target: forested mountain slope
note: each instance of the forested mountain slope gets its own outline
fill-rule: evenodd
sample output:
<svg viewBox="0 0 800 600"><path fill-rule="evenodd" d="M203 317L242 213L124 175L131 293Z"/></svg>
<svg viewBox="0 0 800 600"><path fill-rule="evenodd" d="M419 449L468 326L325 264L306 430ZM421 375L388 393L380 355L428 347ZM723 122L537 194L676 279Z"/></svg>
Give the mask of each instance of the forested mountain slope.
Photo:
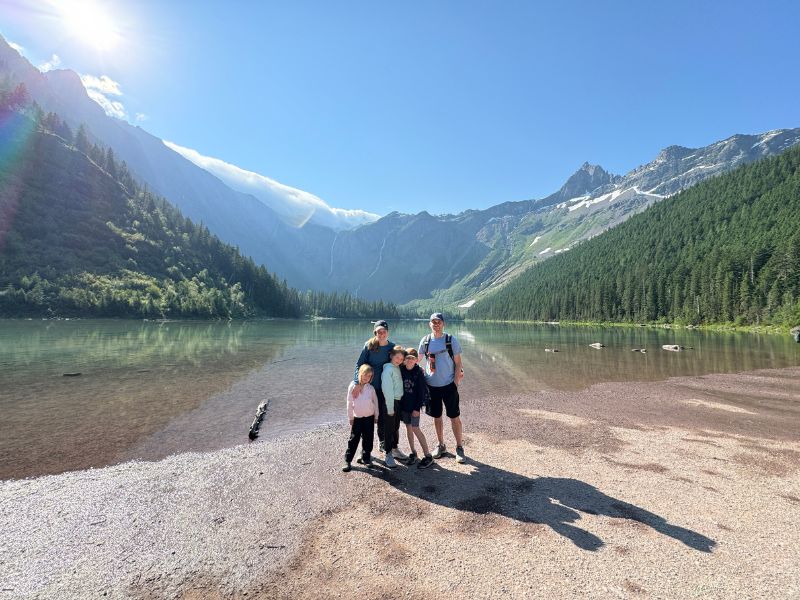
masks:
<svg viewBox="0 0 800 600"><path fill-rule="evenodd" d="M395 306L354 299L351 295L301 294L232 247L222 242L204 226L193 223L168 202L141 187L113 151L91 143L82 127L75 135L55 113L45 114L29 106L23 113L24 94L14 100L14 93L0 89L0 316L26 315L229 318L251 316L297 317L306 314L329 316L396 316Z"/></svg>
<svg viewBox="0 0 800 600"><path fill-rule="evenodd" d="M0 111L0 143L5 155L0 163L0 310L4 314L89 314L121 316L177 316L222 317L256 314L279 316L299 316L300 310L295 293L266 271L214 236L203 226L195 225L165 201L140 188L111 151L90 145L80 133L74 146L56 133L64 125L52 113L38 122L17 112Z"/></svg>
<svg viewBox="0 0 800 600"><path fill-rule="evenodd" d="M468 312L468 318L481 319L539 320L656 321L692 323L768 323L792 325L800 324L800 148L795 147L782 154L753 163L701 183L659 203L610 230L532 268L495 293L476 303Z"/></svg>

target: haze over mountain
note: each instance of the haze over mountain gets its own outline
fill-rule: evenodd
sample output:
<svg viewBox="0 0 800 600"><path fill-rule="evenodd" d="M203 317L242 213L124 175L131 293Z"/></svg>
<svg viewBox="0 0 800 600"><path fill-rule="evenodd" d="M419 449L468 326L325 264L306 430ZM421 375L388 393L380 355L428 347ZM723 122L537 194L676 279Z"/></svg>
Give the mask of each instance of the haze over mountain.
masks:
<svg viewBox="0 0 800 600"><path fill-rule="evenodd" d="M361 210L333 208L318 197L308 192L288 186L255 172L248 171L220 159L202 155L195 150L181 146L169 141L163 141L167 146L195 164L216 176L233 189L245 193L251 194L275 211L289 224L296 227L301 227L309 222L339 231L377 220L380 215Z"/></svg>
<svg viewBox="0 0 800 600"><path fill-rule="evenodd" d="M612 174L599 166L584 163L556 192L540 199L502 203L483 210L469 210L455 215L403 214L395 212L373 221L373 213L332 209L315 196L151 135L141 128L108 116L88 94L78 74L64 69L41 73L0 38L0 75L26 84L32 98L46 109L56 112L75 128L85 122L98 141L110 147L138 179L175 204L187 216L206 225L214 233L301 290L346 291L361 297L448 307L468 306L488 291L516 277L531 264L570 250L577 243L605 231L655 202L706 179L762 157L780 153L800 141L799 129L778 130L758 135L737 135L696 150L672 145L654 159L623 176Z"/></svg>
<svg viewBox="0 0 800 600"><path fill-rule="evenodd" d="M55 69L42 73L0 36L0 77L6 77L12 82L25 84L30 95L43 109L56 113L75 129L84 123L97 141L114 149L117 157L125 161L134 176L174 204L188 217L205 225L223 240L238 246L243 253L262 263L267 262L279 265L277 273L303 289L313 288L312 281L293 257L298 255L295 249L307 237L318 238L321 232L314 227L299 229L265 203L252 195L232 189L215 176L196 165L165 145L163 141L139 127L108 115L95 99L90 97L80 77L74 71ZM295 206L298 198L306 193L276 183L271 198L274 205L283 195L287 207ZM338 212L338 227L344 227L350 215ZM333 237L334 231L325 227L321 234ZM363 223L364 215L356 214L354 224ZM292 214L292 208L287 208L283 214ZM302 199L316 198L309 194Z"/></svg>

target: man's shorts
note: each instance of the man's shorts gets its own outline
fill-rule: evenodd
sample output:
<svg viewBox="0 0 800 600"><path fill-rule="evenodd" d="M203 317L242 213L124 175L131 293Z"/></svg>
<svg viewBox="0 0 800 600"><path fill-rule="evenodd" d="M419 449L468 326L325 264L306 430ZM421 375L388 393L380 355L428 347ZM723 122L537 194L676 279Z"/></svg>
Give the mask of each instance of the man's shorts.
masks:
<svg viewBox="0 0 800 600"><path fill-rule="evenodd" d="M436 418L442 417L443 403L446 414L451 419L460 416L459 401L459 395L457 386L453 382L448 385L440 387L428 386L430 394L430 401L426 411L429 416Z"/></svg>
<svg viewBox="0 0 800 600"><path fill-rule="evenodd" d="M412 416L412 413L403 411L401 414L401 418L404 424L409 425L413 427L419 427L420 423L420 415L415 416L417 417Z"/></svg>

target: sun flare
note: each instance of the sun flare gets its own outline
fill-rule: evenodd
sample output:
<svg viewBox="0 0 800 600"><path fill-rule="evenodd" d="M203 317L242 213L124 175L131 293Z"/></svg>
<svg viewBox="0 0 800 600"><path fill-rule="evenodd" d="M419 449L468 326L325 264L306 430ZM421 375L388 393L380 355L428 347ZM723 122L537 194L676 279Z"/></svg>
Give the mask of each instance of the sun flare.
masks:
<svg viewBox="0 0 800 600"><path fill-rule="evenodd" d="M65 24L70 32L84 43L98 50L105 51L113 49L121 37L113 21L101 5L95 2L83 0L74 0L76 1L60 2L59 7Z"/></svg>

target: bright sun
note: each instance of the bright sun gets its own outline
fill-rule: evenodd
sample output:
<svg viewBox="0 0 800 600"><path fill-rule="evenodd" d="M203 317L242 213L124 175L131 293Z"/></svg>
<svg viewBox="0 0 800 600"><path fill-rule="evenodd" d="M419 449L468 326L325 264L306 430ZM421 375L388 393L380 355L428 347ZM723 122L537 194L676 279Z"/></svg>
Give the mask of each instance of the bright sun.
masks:
<svg viewBox="0 0 800 600"><path fill-rule="evenodd" d="M71 33L85 43L101 51L109 51L117 44L121 37L112 20L101 5L89 0L75 0L58 3L64 21Z"/></svg>

